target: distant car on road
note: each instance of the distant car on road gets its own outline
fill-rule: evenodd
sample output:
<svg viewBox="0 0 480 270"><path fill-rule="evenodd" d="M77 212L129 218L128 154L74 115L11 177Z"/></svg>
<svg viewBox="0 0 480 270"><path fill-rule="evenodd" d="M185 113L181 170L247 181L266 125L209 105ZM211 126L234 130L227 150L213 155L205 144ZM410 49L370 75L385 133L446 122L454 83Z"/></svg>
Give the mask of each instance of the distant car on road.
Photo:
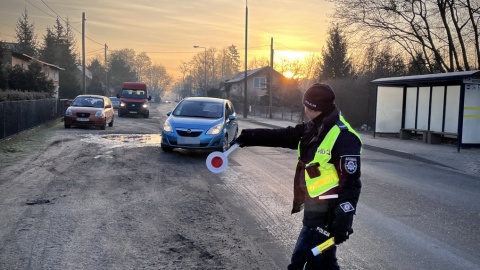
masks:
<svg viewBox="0 0 480 270"><path fill-rule="evenodd" d="M144 119L149 117L149 102L151 99L146 84L142 82L123 82L121 94L117 94L117 97L120 98L120 106L118 110L118 116L122 117L126 115L143 115Z"/></svg>
<svg viewBox="0 0 480 270"><path fill-rule="evenodd" d="M73 101L67 109L64 116L64 127L69 128L72 126L91 126L98 127L103 130L105 129L107 124L112 128L114 121L114 110L111 101L108 97L97 95L78 95Z"/></svg>
<svg viewBox="0 0 480 270"><path fill-rule="evenodd" d="M118 109L120 105L120 99L116 97L109 97L112 103L112 105L114 109Z"/></svg>
<svg viewBox="0 0 480 270"><path fill-rule="evenodd" d="M177 148L216 150L224 152L229 148L229 143L236 138L238 131L238 124L234 107L230 100L224 99L204 97L188 97L179 102L173 111L167 113L168 117L163 126L161 146L162 150L167 152Z"/></svg>

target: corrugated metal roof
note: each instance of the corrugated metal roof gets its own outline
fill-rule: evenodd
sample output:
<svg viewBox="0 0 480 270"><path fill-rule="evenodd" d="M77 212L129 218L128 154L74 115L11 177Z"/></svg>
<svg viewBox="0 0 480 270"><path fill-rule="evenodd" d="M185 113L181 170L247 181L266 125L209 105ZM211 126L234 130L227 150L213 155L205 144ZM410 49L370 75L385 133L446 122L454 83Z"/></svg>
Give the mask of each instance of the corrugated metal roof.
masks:
<svg viewBox="0 0 480 270"><path fill-rule="evenodd" d="M442 73L422 75L405 76L397 77L382 78L371 81L371 83L379 85L395 85L410 86L433 85L444 85L461 84L464 79L473 78L480 78L480 70L472 70L470 71L452 72L446 73Z"/></svg>

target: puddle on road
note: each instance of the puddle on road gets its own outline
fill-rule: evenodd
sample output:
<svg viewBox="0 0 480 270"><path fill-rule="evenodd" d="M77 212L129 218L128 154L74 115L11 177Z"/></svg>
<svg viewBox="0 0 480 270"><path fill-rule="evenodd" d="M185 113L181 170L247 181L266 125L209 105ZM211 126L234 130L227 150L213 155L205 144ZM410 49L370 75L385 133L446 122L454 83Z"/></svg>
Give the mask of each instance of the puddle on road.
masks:
<svg viewBox="0 0 480 270"><path fill-rule="evenodd" d="M161 138L161 134L110 134L108 135L88 135L83 139L81 141L92 143L102 144L106 146L111 148L120 147L128 147L132 148L141 147L160 146Z"/></svg>

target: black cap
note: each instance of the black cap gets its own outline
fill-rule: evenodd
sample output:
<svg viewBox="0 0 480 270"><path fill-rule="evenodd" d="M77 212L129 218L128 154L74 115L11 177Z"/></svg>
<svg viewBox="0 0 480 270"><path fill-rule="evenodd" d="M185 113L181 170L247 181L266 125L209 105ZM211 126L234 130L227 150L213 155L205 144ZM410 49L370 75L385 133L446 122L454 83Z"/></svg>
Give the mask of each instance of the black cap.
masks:
<svg viewBox="0 0 480 270"><path fill-rule="evenodd" d="M307 107L313 110L325 112L326 111L330 111L334 105L335 95L331 87L327 84L315 83L307 89L308 90L304 93L303 100L303 104Z"/></svg>

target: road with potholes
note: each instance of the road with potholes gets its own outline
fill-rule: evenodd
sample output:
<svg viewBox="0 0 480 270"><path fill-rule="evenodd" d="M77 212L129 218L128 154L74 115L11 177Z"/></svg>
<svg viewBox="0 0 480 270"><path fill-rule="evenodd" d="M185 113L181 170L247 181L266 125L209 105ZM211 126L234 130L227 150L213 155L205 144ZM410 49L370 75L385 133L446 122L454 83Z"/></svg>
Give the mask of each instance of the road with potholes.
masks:
<svg viewBox="0 0 480 270"><path fill-rule="evenodd" d="M252 234L254 220L245 212L237 211L241 207L224 198L225 192L219 176L213 174L206 169L205 162L208 152L182 150L171 153L163 153L159 146L159 132L171 103L154 106L148 120L141 117L116 117L114 125L103 131L91 128L64 129L61 122L17 139L12 139L2 143L3 156L0 178L0 269L276 269L286 261L289 251L285 250L283 259L272 259L265 250L282 250L281 246L272 241L260 229Z"/></svg>
<svg viewBox="0 0 480 270"><path fill-rule="evenodd" d="M296 150L276 148L246 147L229 154L229 166L223 173L211 174L204 165L209 152L177 150L167 154L160 150L160 128L173 104L161 104L152 109L151 118L134 117L116 118L114 126L105 130L82 128L64 129L60 123L0 142L0 269L285 269L301 226L302 214L290 215L292 196L292 181L296 158ZM339 263L345 269L480 269L480 235L474 233L479 222L480 186L478 178L432 164L364 149L362 153L362 190L352 237L338 248ZM240 129L259 127L254 121L240 121Z"/></svg>

